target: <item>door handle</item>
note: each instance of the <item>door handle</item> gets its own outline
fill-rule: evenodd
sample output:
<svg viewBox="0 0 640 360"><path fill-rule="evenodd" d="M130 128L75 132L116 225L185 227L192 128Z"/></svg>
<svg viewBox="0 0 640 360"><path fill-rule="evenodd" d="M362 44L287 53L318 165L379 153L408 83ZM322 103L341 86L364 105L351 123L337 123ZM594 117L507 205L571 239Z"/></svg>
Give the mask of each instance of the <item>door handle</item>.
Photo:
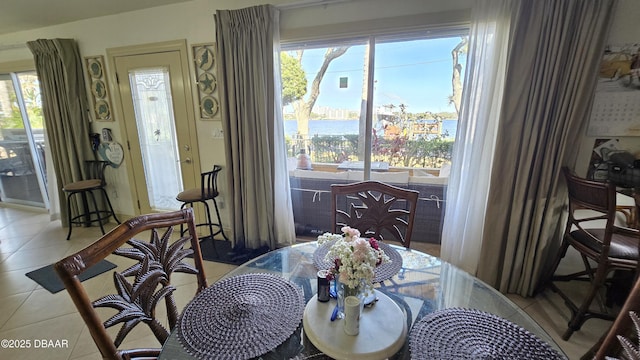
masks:
<svg viewBox="0 0 640 360"><path fill-rule="evenodd" d="M192 162L191 158L187 157L187 158L184 159L186 160L176 160L176 162L191 164Z"/></svg>

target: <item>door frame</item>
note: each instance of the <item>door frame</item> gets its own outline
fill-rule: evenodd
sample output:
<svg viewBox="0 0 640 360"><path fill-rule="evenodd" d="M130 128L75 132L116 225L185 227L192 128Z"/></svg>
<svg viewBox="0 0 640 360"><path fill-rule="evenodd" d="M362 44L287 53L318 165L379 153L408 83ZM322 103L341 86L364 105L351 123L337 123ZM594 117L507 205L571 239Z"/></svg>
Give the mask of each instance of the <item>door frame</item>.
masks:
<svg viewBox="0 0 640 360"><path fill-rule="evenodd" d="M111 70L108 75L111 92L118 101L114 101L114 109L120 122L117 124L124 139L127 140L131 134L128 134L124 121L124 111L122 105L119 100L121 96L116 71L115 58L121 56L141 55L154 53L171 52L179 52L180 56L182 77L184 82L184 100L186 104L187 122L192 150L192 165L193 177L198 185L200 183L201 171L197 131L192 82L190 72L188 49L186 39L111 48L106 49L107 61ZM131 196L134 215L141 215L140 202L140 198L135 186L129 186ZM127 175L129 179L135 179L134 174L133 163L128 146L125 145L125 167ZM172 94L178 96L181 94Z"/></svg>
<svg viewBox="0 0 640 360"><path fill-rule="evenodd" d="M38 186L40 192L43 200L43 206L28 204L0 201L0 207L5 207L24 208L32 211L41 212L46 212L51 211L52 206L50 193L57 188L54 168L52 164L47 164L47 160L51 161L51 156L47 154L50 150L50 146L45 151L45 155L44 164L39 164L45 167L44 173L35 168ZM17 74L25 72L37 72L34 59L26 59L0 63L0 74L9 74L13 83L13 73ZM29 151L32 158L36 156L33 151ZM24 123L24 115L21 107L21 116ZM33 158L34 168L38 161ZM45 144L48 142L45 129ZM30 136L33 136L30 128ZM47 177L46 182L43 177Z"/></svg>

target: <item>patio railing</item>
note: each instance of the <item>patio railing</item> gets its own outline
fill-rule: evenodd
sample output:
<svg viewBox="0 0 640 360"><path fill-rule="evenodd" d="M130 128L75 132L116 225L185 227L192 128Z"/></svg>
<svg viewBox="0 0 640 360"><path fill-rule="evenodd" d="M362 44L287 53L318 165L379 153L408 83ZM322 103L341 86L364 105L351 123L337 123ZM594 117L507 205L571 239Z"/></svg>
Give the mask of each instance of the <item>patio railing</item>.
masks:
<svg viewBox="0 0 640 360"><path fill-rule="evenodd" d="M395 167L438 168L443 164L451 161L451 157L453 146L453 140L444 138L439 136L410 139L406 136L397 136L393 137L374 137L372 147L372 160L386 162ZM305 137L298 135L293 138L287 137L287 144L288 156L293 157L297 156L301 149L305 149L313 163L321 163L338 164L343 162L360 160L358 153L359 135L317 135Z"/></svg>

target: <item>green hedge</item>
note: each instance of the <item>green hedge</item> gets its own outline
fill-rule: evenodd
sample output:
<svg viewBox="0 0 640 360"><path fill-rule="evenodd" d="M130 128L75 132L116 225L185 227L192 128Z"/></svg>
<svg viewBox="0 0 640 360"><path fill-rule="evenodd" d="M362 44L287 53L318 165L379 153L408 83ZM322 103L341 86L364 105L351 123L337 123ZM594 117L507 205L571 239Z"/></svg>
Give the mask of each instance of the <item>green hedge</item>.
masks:
<svg viewBox="0 0 640 360"><path fill-rule="evenodd" d="M422 138L410 140L406 137L400 136L390 139L378 137L373 139L372 161L387 161L391 166L402 167L439 168L444 162L450 162L453 148L453 140L442 137ZM296 156L302 146L306 149L313 162L320 163L334 163L338 164L344 161L353 161L358 160L357 150L358 140L358 135L317 135L307 140L286 138L289 156Z"/></svg>

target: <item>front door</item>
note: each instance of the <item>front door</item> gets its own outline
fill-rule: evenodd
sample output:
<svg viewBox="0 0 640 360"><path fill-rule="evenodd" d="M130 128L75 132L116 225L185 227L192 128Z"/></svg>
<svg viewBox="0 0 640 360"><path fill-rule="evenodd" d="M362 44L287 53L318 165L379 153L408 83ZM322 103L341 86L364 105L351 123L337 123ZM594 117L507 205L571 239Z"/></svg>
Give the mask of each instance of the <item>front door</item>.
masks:
<svg viewBox="0 0 640 360"><path fill-rule="evenodd" d="M164 211L178 210L181 203L175 200L176 195L186 188L198 187L200 183L200 170L195 132L195 125L190 92L186 54L178 50L114 56L117 86L122 107L130 164L129 175L133 180L132 194L136 197L137 214Z"/></svg>

